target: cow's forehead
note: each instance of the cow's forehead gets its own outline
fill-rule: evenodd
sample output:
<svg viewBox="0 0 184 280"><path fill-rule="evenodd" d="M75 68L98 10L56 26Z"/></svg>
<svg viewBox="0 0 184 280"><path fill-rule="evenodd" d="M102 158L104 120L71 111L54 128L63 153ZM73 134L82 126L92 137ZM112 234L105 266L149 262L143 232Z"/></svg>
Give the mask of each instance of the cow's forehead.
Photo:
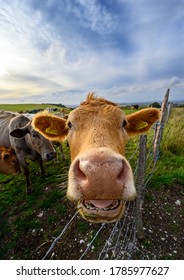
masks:
<svg viewBox="0 0 184 280"><path fill-rule="evenodd" d="M72 111L69 115L69 120L75 120L82 121L90 119L94 116L102 119L113 120L117 122L121 121L125 118L125 114L124 113L117 105L112 103L98 102L87 103L87 104L84 102L78 107Z"/></svg>
<svg viewBox="0 0 184 280"><path fill-rule="evenodd" d="M29 126L29 131L32 135L33 134L39 138L42 138L43 137L39 132L35 130L31 124Z"/></svg>

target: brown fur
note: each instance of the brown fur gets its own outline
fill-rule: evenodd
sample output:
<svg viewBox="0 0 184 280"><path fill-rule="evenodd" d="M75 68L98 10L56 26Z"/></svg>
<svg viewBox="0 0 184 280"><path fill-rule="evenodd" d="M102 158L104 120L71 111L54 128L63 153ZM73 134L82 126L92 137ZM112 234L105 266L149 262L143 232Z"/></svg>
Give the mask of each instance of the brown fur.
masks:
<svg viewBox="0 0 184 280"><path fill-rule="evenodd" d="M94 104L95 106L105 104L107 105L108 103L108 105L117 106L117 104L105 99L100 97L96 97L94 92L92 92L88 94L85 102L84 100L81 104L82 105L90 105L90 106Z"/></svg>
<svg viewBox="0 0 184 280"><path fill-rule="evenodd" d="M8 148L4 146L0 146L0 173L16 175L17 174L20 172L20 168L16 155L14 151L11 146Z"/></svg>

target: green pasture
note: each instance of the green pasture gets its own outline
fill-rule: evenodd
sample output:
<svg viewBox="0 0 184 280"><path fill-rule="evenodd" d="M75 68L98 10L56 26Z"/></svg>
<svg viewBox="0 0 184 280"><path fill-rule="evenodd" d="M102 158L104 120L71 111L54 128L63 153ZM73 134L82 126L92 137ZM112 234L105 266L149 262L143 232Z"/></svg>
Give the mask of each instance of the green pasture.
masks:
<svg viewBox="0 0 184 280"><path fill-rule="evenodd" d="M150 186L159 188L160 187L167 185L171 187L175 184L179 183L184 186L184 108L173 108L171 115L165 127L162 140L161 145L160 157L157 163L155 172L150 182Z"/></svg>
<svg viewBox="0 0 184 280"><path fill-rule="evenodd" d="M37 109L41 109L43 110L47 108L56 108L60 109L63 107L61 106L60 106L52 104L0 104L0 110L10 111L15 112L25 111Z"/></svg>

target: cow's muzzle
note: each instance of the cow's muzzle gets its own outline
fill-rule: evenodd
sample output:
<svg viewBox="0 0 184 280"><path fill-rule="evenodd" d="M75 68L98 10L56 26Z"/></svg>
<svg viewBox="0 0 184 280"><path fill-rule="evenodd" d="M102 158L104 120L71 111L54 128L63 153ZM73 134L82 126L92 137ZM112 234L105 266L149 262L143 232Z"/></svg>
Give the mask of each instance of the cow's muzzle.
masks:
<svg viewBox="0 0 184 280"><path fill-rule="evenodd" d="M56 158L56 152L55 151L47 153L42 157L43 161L49 161L55 158Z"/></svg>
<svg viewBox="0 0 184 280"><path fill-rule="evenodd" d="M134 199L136 195L131 167L125 157L107 148L95 148L76 157L72 163L69 172L69 184L67 194L70 200L78 201L78 207L82 216L86 219L93 222L112 222L119 219L123 215L124 209L124 201Z"/></svg>

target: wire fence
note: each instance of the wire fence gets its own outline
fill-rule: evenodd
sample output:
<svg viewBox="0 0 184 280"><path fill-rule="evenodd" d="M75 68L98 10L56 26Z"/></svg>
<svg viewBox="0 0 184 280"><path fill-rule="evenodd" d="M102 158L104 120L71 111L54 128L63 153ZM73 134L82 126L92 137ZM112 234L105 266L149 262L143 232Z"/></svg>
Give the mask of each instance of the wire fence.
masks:
<svg viewBox="0 0 184 280"><path fill-rule="evenodd" d="M105 223L101 224L91 240L83 251L79 259L81 260L85 259L89 259L89 252L93 249L93 244L99 235L109 232L108 236L98 255L99 260L115 260L121 259L128 260L132 259L137 249L137 244L138 240L144 238L144 234L142 216L142 208L144 200L146 188L147 185L154 173L156 165L160 152L160 147L164 126L170 115L172 107L168 102L169 94L169 89L168 89L164 98L161 109L161 117L159 122L157 122L153 128L152 139L147 141L147 135L141 135L138 143L128 160L131 163L136 161L136 165L134 169L134 175L137 192L137 199L133 202L129 201L125 202L125 212L123 218L115 223L114 226ZM63 236L67 229L78 214L76 211L67 224L63 229L58 237L54 239L50 247L43 258L46 259L52 251L57 242L62 239Z"/></svg>

